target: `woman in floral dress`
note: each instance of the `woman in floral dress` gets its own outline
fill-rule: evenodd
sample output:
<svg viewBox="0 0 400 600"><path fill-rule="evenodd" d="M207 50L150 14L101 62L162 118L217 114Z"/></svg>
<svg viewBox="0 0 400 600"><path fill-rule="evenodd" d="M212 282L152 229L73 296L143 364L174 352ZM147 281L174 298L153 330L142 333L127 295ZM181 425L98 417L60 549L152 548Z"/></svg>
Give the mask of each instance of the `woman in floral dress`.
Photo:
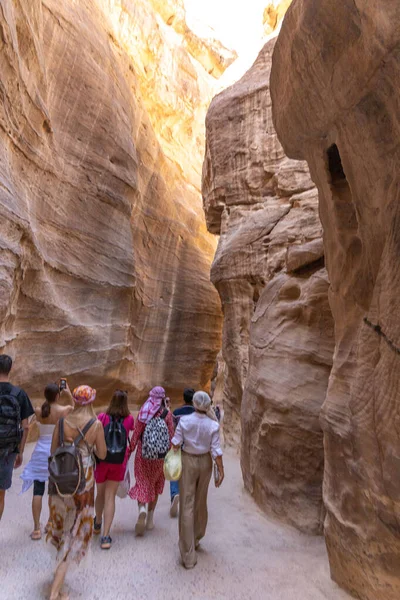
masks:
<svg viewBox="0 0 400 600"><path fill-rule="evenodd" d="M165 481L163 470L164 459L159 459L151 460L143 458L142 453L142 436L147 425L152 418L161 416L166 406L166 396L165 391L162 387L158 386L151 390L149 397L142 407L138 415L130 447L131 454L136 450L136 454L134 464L135 484L129 493L130 497L138 502L139 513L137 522L135 528L136 535L140 536L144 534L145 529L151 530L154 526L153 520L155 508L158 500L158 496L163 492ZM174 434L174 428L172 415L169 410L164 420L168 428L170 442Z"/></svg>
<svg viewBox="0 0 400 600"><path fill-rule="evenodd" d="M103 425L97 419L92 406L96 396L96 391L88 386L80 386L73 391L74 409L64 421L64 434L66 442L72 443L82 429L93 419L93 423L78 446L82 449L83 463L86 473L86 485L83 491L72 496L62 497L53 489L49 485L50 503L50 521L47 538L58 550L58 563L51 589L50 600L56 600L62 597L61 591L68 568L71 563L79 564L86 554L93 532L94 494L95 481L93 451L101 459L106 458L107 450L105 442ZM59 445L59 427L55 426L51 448L52 454Z"/></svg>

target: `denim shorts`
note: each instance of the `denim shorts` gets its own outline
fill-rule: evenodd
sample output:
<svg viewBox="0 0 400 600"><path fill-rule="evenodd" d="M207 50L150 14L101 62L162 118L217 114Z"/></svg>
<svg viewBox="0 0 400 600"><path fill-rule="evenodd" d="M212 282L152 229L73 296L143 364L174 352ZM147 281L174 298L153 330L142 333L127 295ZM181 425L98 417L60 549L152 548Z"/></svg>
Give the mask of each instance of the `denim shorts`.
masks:
<svg viewBox="0 0 400 600"><path fill-rule="evenodd" d="M11 487L13 470L17 454L16 453L12 453L4 456L0 456L0 490L7 490Z"/></svg>

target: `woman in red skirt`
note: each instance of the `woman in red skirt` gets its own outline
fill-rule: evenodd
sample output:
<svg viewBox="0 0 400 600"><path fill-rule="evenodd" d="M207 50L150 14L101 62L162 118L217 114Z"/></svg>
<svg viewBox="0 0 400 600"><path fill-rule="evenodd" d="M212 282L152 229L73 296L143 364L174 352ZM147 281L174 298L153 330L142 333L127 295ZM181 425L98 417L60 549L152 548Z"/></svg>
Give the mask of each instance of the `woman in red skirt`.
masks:
<svg viewBox="0 0 400 600"><path fill-rule="evenodd" d="M138 519L135 528L135 533L139 536L143 535L146 528L150 530L154 528L153 517L159 494L163 492L165 481L163 470L164 459L147 459L142 457L142 437L147 425L153 418L162 417L166 409L166 397L165 390L159 386L152 389L147 400L139 412L131 442L130 449L131 453L137 450L134 463L135 483L134 487L130 490L129 495L133 500L137 500L139 511ZM169 410L164 419L168 429L170 442L174 434L173 417Z"/></svg>
<svg viewBox="0 0 400 600"><path fill-rule="evenodd" d="M103 535L101 538L101 549L111 549L112 539L109 535L115 512L115 499L119 484L124 480L129 454L129 445L127 444L124 461L120 464L110 464L106 459L98 463L95 470L95 478L97 489L97 494L95 504L94 534L101 534L103 515L104 517ZM98 417L104 428L110 423L111 418L123 420L123 427L125 428L127 441L129 442L129 434L134 428L134 417L129 413L127 392L120 390L116 390L107 409L106 413L101 413Z"/></svg>

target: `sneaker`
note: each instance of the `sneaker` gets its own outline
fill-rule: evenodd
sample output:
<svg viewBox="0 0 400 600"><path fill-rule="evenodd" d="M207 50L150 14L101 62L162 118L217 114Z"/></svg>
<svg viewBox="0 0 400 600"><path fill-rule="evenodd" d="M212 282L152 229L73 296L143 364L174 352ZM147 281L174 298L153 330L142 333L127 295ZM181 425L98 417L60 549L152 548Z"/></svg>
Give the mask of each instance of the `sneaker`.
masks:
<svg viewBox="0 0 400 600"><path fill-rule="evenodd" d="M101 549L107 550L111 548L112 542L112 538L109 536L105 536L101 538Z"/></svg>
<svg viewBox="0 0 400 600"><path fill-rule="evenodd" d="M178 514L179 504L179 494L175 495L171 502L170 513L170 517L172 518L176 518Z"/></svg>
<svg viewBox="0 0 400 600"><path fill-rule="evenodd" d="M154 528L154 520L153 522L154 515L154 511L149 511L147 517L146 526L147 530L153 530Z"/></svg>
<svg viewBox="0 0 400 600"><path fill-rule="evenodd" d="M146 527L146 523L147 511L146 506L142 506L139 508L139 512L138 519L135 526L135 532L136 536L143 536Z"/></svg>

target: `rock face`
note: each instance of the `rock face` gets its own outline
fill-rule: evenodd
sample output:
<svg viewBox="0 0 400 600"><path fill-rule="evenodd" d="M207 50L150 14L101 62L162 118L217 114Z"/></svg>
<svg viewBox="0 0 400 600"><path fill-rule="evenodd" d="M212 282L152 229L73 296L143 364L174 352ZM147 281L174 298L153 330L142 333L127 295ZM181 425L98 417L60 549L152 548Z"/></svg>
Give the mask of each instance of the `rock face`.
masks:
<svg viewBox="0 0 400 600"><path fill-rule="evenodd" d="M324 497L327 513L325 531L333 578L362 600L397 600L400 596L400 480L399 369L400 323L398 318L400 281L399 277L399 158L400 111L398 97L400 78L400 4L394 0L383 3L323 0L295 0L285 19L275 50L271 83L276 128L288 155L308 161L313 179L318 187L327 265L330 281L330 302L335 321L336 348L328 392L321 419L325 434L325 464Z"/></svg>
<svg viewBox="0 0 400 600"><path fill-rule="evenodd" d="M263 508L305 531L320 532L322 523L323 441L319 420L320 409L325 397L333 353L332 317L328 305L328 286L319 218L317 193L305 163L288 159L278 141L272 122L269 77L274 40L265 45L254 65L240 81L220 94L213 100L207 116L206 156L203 171L203 200L209 230L221 236L212 268L212 279L220 295L224 310L223 355L226 363L224 397L225 419L225 440L236 445L242 428L242 467L245 485Z"/></svg>
<svg viewBox="0 0 400 600"><path fill-rule="evenodd" d="M34 395L40 394L46 382L64 374L75 384L86 381L99 389L101 402L117 385L129 390L131 401L142 399L150 386L163 383L174 398L186 384L201 388L209 382L220 343L220 301L209 279L209 267L215 246L205 227L199 187L204 142L202 121L212 89L209 63L206 68L195 58L196 38L192 35L190 51L182 47L182 40L154 9L157 2L100 0L5 0L0 7L0 65L1 69L0 124L0 349L16 357L13 379ZM223 51L207 56L217 72L223 68L228 58ZM204 42L196 40L204 52Z"/></svg>

